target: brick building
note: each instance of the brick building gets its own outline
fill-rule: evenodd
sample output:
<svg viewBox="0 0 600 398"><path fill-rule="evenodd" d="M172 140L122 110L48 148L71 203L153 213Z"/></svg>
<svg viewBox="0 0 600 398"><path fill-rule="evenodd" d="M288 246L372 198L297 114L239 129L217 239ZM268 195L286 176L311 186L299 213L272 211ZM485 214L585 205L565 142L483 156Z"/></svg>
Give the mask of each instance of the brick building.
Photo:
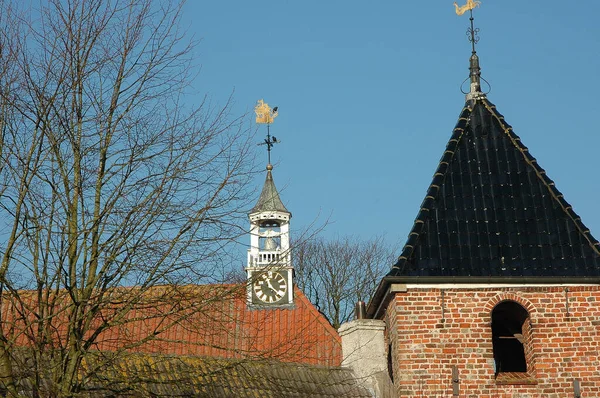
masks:
<svg viewBox="0 0 600 398"><path fill-rule="evenodd" d="M385 354L389 381L394 384L390 395L404 397L550 398L555 397L600 397L600 246L546 173L481 89L479 61L474 45L470 65L470 89L466 101L398 261L379 286L367 310L368 320L354 320L356 328L363 324L383 335L380 361Z"/></svg>
<svg viewBox="0 0 600 398"><path fill-rule="evenodd" d="M97 313L98 335L84 339L91 346L80 375L82 396L320 397L410 397L519 398L600 397L600 246L514 131L481 90L479 60L474 48L470 61L470 89L463 108L397 263L380 283L367 309L359 308L359 318L335 330L295 285L289 238L291 214L280 200L269 163L261 196L249 215L250 237L245 283L235 285L159 286L148 289L135 308L122 312L123 302L134 302L127 298L136 287L112 289L108 294L115 305ZM2 326L8 331L19 391L28 396L52 396L55 388L50 377L46 381L31 370L34 364L43 369L64 346L69 301L62 290L50 294L59 309L45 337L50 359L30 355L38 336L27 329L32 323L24 308L37 307L36 296L23 294L17 305L4 301L0 309ZM275 110L267 107L261 117L271 124ZM275 142L268 133L265 142L269 151ZM105 321L123 316L117 323Z"/></svg>

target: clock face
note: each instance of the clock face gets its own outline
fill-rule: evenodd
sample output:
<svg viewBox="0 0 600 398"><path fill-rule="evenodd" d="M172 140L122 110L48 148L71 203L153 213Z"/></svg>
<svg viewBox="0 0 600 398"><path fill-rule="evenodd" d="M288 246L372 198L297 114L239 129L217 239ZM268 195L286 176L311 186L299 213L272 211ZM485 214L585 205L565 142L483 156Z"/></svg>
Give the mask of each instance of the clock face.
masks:
<svg viewBox="0 0 600 398"><path fill-rule="evenodd" d="M254 282L252 287L254 294L261 302L268 303L275 303L282 299L286 295L287 289L287 284L285 276L281 272L268 271L259 275Z"/></svg>

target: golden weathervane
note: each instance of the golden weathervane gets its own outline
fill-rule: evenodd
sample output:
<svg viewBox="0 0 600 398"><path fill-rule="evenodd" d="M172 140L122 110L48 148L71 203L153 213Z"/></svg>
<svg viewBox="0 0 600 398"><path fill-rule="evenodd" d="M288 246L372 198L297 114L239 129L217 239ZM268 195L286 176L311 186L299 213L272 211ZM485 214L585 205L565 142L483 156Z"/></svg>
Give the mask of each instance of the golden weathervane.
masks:
<svg viewBox="0 0 600 398"><path fill-rule="evenodd" d="M278 115L277 106L271 109L267 103L260 99L255 107L256 119L256 123L261 124L271 124Z"/></svg>
<svg viewBox="0 0 600 398"><path fill-rule="evenodd" d="M454 1L455 10L457 15L462 15L467 11L472 10L480 5L480 1L474 0L467 0L467 4L460 6L455 2Z"/></svg>

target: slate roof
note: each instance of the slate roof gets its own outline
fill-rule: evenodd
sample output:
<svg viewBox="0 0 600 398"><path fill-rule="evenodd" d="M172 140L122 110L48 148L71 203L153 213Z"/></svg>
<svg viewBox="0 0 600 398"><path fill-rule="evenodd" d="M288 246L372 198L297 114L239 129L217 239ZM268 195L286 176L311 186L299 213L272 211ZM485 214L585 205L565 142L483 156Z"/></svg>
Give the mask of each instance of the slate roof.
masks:
<svg viewBox="0 0 600 398"><path fill-rule="evenodd" d="M401 255L386 278L396 279L417 278L421 280L452 278L474 281L478 278L506 278L587 279L600 280L600 246L546 173L495 107L484 96L474 101L474 105L466 104L445 150Z"/></svg>
<svg viewBox="0 0 600 398"><path fill-rule="evenodd" d="M85 397L109 396L114 397L174 397L265 398L304 397L327 398L343 397L354 398L365 398L373 396L358 383L352 371L346 368L287 363L272 361L250 361L201 357L136 354L125 357L119 356L104 366L105 358L101 358L102 365L94 371L83 385L84 392L76 396ZM33 389L25 366L18 381L19 389L28 396ZM89 356L82 366L93 367L97 366L93 356ZM48 379L43 382L42 388L53 391ZM105 354L97 353L98 359Z"/></svg>
<svg viewBox="0 0 600 398"><path fill-rule="evenodd" d="M254 207L250 212L250 214L259 212L276 211L283 212L291 214L284 205L281 200L278 192L275 186L273 179L271 170L273 166L269 165L267 167L267 174L265 182L261 194L257 203Z"/></svg>

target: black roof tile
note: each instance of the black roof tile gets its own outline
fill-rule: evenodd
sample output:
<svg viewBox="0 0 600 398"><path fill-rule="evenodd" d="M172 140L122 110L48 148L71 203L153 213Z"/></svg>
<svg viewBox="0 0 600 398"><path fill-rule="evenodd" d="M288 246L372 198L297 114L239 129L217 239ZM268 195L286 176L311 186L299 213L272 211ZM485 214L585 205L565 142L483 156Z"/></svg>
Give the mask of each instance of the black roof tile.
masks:
<svg viewBox="0 0 600 398"><path fill-rule="evenodd" d="M471 108L468 102L461 114L441 159L411 232L398 261L387 276L387 280L405 277L438 277L535 278L539 277L578 278L600 278L600 246L542 168L492 104L485 98L479 98Z"/></svg>

